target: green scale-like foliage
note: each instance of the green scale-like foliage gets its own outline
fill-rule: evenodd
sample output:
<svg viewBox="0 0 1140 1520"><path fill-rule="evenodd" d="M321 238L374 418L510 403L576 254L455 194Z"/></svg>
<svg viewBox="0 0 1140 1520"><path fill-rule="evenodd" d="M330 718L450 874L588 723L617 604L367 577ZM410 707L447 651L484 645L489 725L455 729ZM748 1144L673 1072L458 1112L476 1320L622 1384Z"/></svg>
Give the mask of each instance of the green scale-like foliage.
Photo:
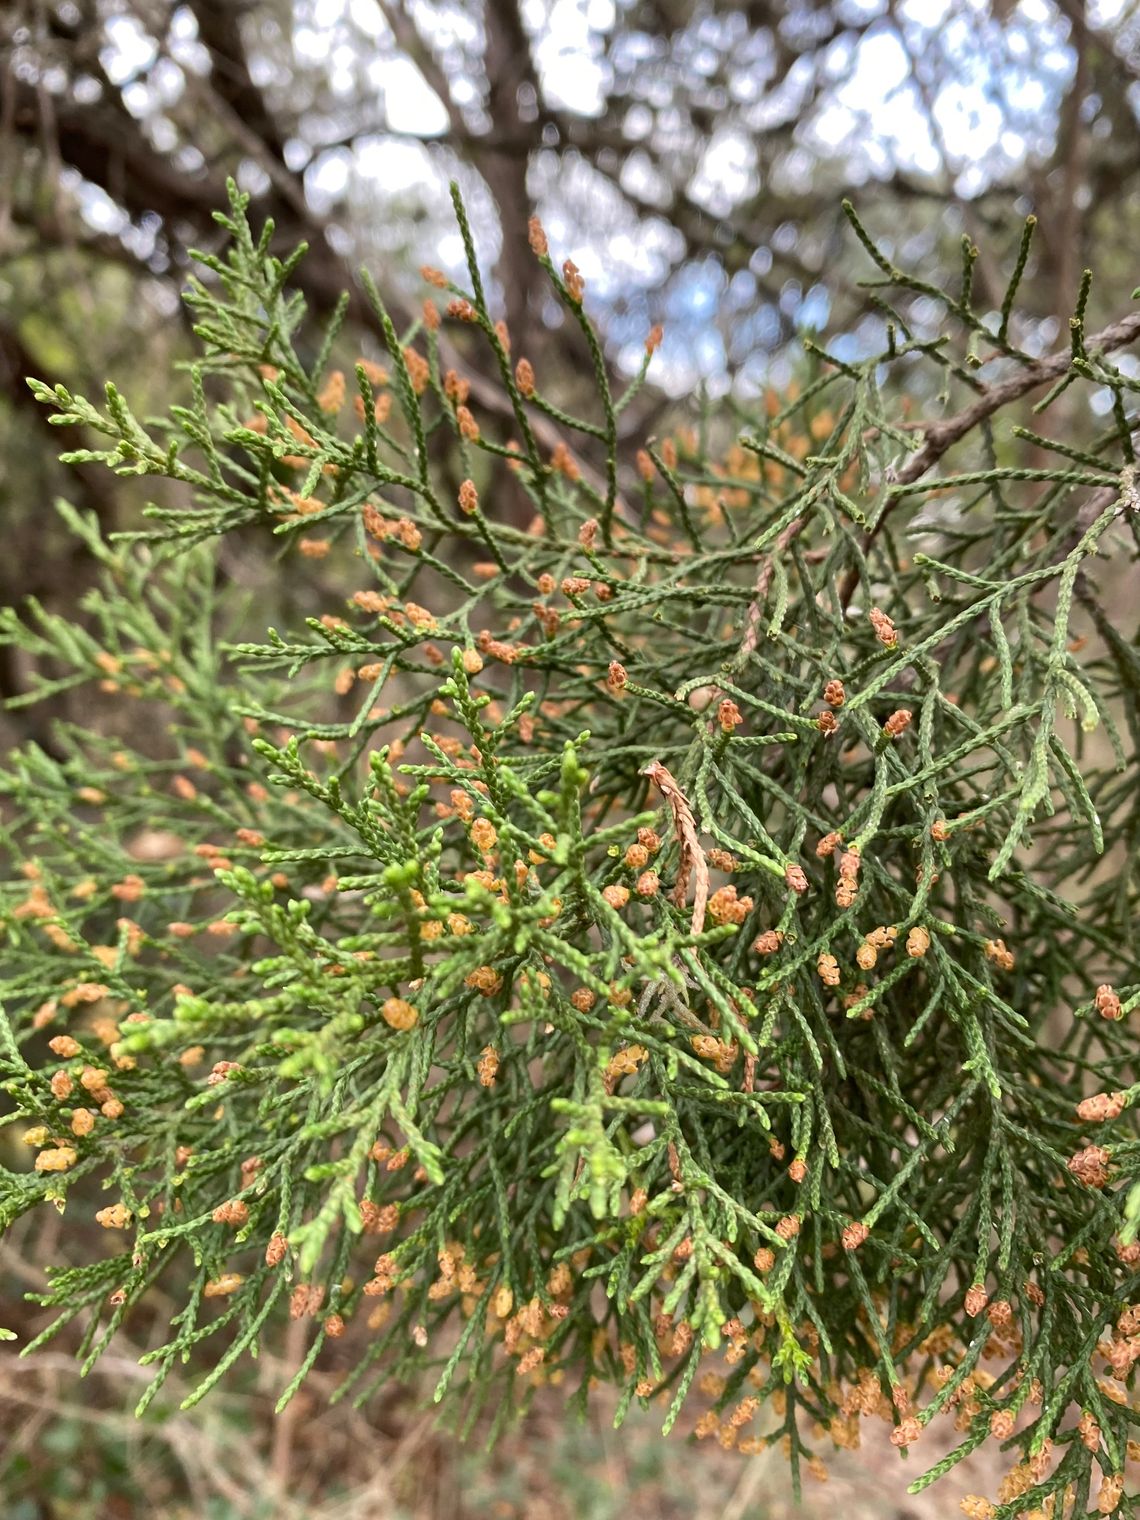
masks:
<svg viewBox="0 0 1140 1520"><path fill-rule="evenodd" d="M1135 318L1086 340L1083 285L1068 352L1039 361L1008 336L1031 227L999 318L972 309L968 244L961 293L949 296L894 268L851 219L880 274L886 348L855 364L812 346L799 392L767 405L701 404L692 426L625 464L618 419L648 370L615 396L571 266L558 274L535 227L531 241L595 359L597 414L571 418L518 370L488 310L461 204L472 289L448 288L458 333L490 345L502 382L492 401L442 371L437 320L397 335L370 279L363 286L388 352L339 376L347 301L308 363L298 353L302 307L234 192L227 250L188 292L202 346L186 407L144 422L112 386L101 406L37 383L54 421L103 435L108 446L66 456L169 482L146 530L110 542L64 505L103 573L73 620L33 608L4 615L3 638L44 664L34 698L92 685L120 731L60 726L57 755L26 747L7 762L0 1073L37 1168L0 1174L0 1221L70 1198L41 1343L78 1315L87 1366L156 1282L178 1301L144 1406L184 1354L210 1358L195 1401L293 1311L311 1316L311 1346L282 1403L337 1334L356 1361L341 1391L364 1401L381 1382L431 1367L462 1426L496 1402L504 1420L554 1374L576 1402L600 1379L678 1416L699 1368L723 1370L719 1419L744 1448L784 1435L795 1462L849 1439L854 1410L886 1412L901 1447L956 1412L964 1443L923 1484L998 1429L1019 1463L995 1513L1012 1517L1065 1490L1081 1515L1123 1468L1133 1424L1129 1302L1138 1297L1130 1202L1138 1151L1131 1115L1135 989L1138 646L1096 587L1106 561L1131 562L1138 539L1131 443L1137 384L1108 357L1140 331ZM1033 388L1072 418L1081 387L1113 403L1075 446L1022 430L1036 464L991 419ZM891 288L929 295L946 330L920 337L890 314ZM298 625L259 637L258 595ZM92 1251L88 1221L102 1200L110 1230ZM915 428L907 396L941 420Z"/></svg>

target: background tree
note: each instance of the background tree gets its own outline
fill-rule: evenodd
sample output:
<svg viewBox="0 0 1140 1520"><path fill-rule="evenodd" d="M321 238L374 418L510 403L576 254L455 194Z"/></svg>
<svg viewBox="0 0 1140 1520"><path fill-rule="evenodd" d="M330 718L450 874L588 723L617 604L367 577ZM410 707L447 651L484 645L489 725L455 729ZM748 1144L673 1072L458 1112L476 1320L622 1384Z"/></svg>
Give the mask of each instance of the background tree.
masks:
<svg viewBox="0 0 1140 1520"><path fill-rule="evenodd" d="M46 248L80 244L92 258L122 262L142 276L183 277L188 244L210 240L226 172L237 171L288 247L303 236L315 246L303 277L309 302L326 311L343 285L343 257L401 253L410 266L431 252L446 221L446 181L458 171L495 268L494 304L531 343L558 317L507 229L538 207L560 254L574 257L591 283L614 361L635 358L649 322L667 317L674 384L740 371L753 380L798 324L818 324L841 291L837 190L861 185L872 227L931 243L986 231L993 251L1033 212L1041 222L1040 256L1056 299L1040 316L1065 319L1089 248L1097 246L1111 283L1140 163L1135 107L1140 41L1135 5L1089 11L1081 1L946 5L938 16L890 0L821 4L791 0L729 8L681 3L427 4L401 0L187 0L39 0L7 8L0 118L8 193L0 226L9 249L21 235ZM976 272L979 288L995 299L1003 284L987 260Z"/></svg>

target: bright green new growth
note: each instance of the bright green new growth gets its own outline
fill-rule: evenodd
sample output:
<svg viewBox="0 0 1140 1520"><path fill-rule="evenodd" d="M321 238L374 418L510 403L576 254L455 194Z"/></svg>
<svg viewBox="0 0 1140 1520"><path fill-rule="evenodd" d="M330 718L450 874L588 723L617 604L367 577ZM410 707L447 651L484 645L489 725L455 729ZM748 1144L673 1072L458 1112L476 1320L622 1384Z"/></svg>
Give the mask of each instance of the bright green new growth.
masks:
<svg viewBox="0 0 1140 1520"><path fill-rule="evenodd" d="M104 569L79 618L5 613L2 638L52 665L36 696L103 682L138 745L70 727L59 732L62 761L30 746L8 760L0 1074L40 1169L0 1173L0 1222L50 1199L73 1217L122 1203L104 1253L52 1273L48 1337L79 1314L88 1366L154 1282L181 1300L142 1407L199 1342L213 1362L193 1401L294 1311L313 1314L312 1345L286 1401L334 1334L359 1349L346 1396L430 1366L463 1425L500 1397L504 1419L557 1369L575 1403L597 1378L665 1404L671 1428L701 1365L724 1372L719 1422L747 1452L760 1436L789 1436L793 1462L850 1440L858 1411L887 1413L900 1446L957 1410L964 1441L921 1485L1016 1418L1002 1518L1065 1492L1084 1515L1095 1467L1115 1482L1132 1433L1135 1127L1130 1011L1140 1000L1135 941L1139 654L1097 589L1101 558L1130 559L1139 540L1132 449L1137 382L1108 356L1140 334L1140 316L1084 334L1085 282L1067 351L1041 360L1014 347L1009 326L1030 228L1000 315L969 305L970 247L959 298L897 270L851 219L880 272L886 348L857 364L812 347L808 380L782 405L703 404L692 428L628 468L619 450L619 397L572 285L543 256L555 289L592 344L598 414L578 420L520 379L487 307L462 206L472 290L448 289L497 358L503 388L492 401L444 373L434 324L398 335L366 278L388 375L358 363L340 418L344 305L311 362L293 345L304 313L234 192L227 252L189 292L203 349L187 407L144 424L110 385L103 407L37 383L56 420L104 435L108 447L66 455L171 482L148 530L110 543L61 505ZM1055 403L1075 384L1107 396L1106 425L1055 441L1023 429L1035 466L993 416L1031 391ZM231 540L248 559L289 554L262 589L294 626L263 636L222 555ZM952 336L912 334L890 295L935 300ZM941 416L921 433L905 421L904 394ZM550 447L579 433L596 470ZM962 444L958 473L932 471Z"/></svg>

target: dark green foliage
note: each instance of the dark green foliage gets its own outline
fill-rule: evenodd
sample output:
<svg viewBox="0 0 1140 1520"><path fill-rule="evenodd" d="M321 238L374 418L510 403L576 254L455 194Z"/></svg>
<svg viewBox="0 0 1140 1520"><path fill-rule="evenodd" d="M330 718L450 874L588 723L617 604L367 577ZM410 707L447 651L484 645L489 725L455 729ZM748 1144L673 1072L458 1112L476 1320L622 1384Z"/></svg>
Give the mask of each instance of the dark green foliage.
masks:
<svg viewBox="0 0 1140 1520"><path fill-rule="evenodd" d="M493 346L503 384L496 413L440 373L431 323L397 336L370 281L390 387L364 362L344 386L360 427L339 422L343 309L310 363L293 346L303 312L233 196L230 251L190 293L203 349L186 408L143 422L110 386L103 406L37 385L55 420L103 434L108 447L69 456L172 482L148 532L107 545L67 507L104 571L75 621L8 612L2 636L46 663L42 692L102 681L128 737L68 729L61 762L29 747L8 761L2 1067L13 1111L55 1170L0 1174L4 1221L47 1199L90 1211L89 1178L104 1184L125 1244L52 1275L55 1328L82 1313L88 1362L158 1279L182 1296L154 1380L208 1338L212 1361L195 1400L319 1288L311 1349L286 1401L331 1335L386 1305L342 1391L351 1396L429 1364L463 1425L489 1397L509 1409L558 1369L576 1401L596 1377L617 1381L628 1404L664 1390L670 1428L702 1361L727 1346L722 1422L790 1437L793 1462L818 1449L817 1420L847 1444L852 1409L893 1411L896 1445L957 1405L967 1451L1016 1414L1019 1466L997 1514L1013 1516L1066 1489L1084 1514L1093 1464L1121 1474L1132 1429L1129 1301L1137 1294L1129 1186L1137 1174L1130 1019L1140 982L1134 945L1138 655L1132 628L1097 590L1103 564L1132 561L1138 539L1131 442L1137 385L1108 355L1140 333L1140 317L1086 337L1081 290L1070 349L1042 361L1015 348L1009 324L1030 230L1001 313L975 313L965 292L951 297L891 266L853 223L881 273L881 303L898 287L939 303L930 334L889 321L882 351L855 362L814 349L797 395L710 407L627 470L601 351L597 416L577 421L516 374L485 303L461 205L473 290L452 290L456 314ZM289 555L263 582L288 589L297 627L259 637L225 552ZM998 411L1037 389L1063 416L1062 439L996 428ZM594 344L573 280L545 261L557 293ZM1101 1340L1119 1361L1121 1401L1105 1393ZM1071 386L1108 398L1098 432ZM547 446L552 420L595 466ZM942 419L915 430L908 396ZM76 1107L96 1113L90 1133L72 1135Z"/></svg>

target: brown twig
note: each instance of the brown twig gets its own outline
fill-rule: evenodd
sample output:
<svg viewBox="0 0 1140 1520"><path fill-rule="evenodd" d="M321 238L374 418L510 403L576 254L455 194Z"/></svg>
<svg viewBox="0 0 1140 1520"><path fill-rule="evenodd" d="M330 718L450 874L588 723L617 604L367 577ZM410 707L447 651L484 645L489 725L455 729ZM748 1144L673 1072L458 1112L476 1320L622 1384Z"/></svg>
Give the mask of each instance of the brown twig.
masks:
<svg viewBox="0 0 1140 1520"><path fill-rule="evenodd" d="M918 480L939 461L948 450L994 413L1033 390L1059 379L1071 365L1071 351L1067 349L1040 360L1030 362L1005 380L985 387L972 404L950 418L929 424L925 429L922 445L898 471L892 485L908 485ZM1085 340L1087 349L1105 354L1140 339L1140 312L1133 312ZM886 503L877 523L864 535L863 550L865 555L897 503L897 499ZM840 589L841 606L847 608L860 577L857 567L852 567L845 576Z"/></svg>
<svg viewBox="0 0 1140 1520"><path fill-rule="evenodd" d="M805 519L802 515L792 520L779 535L773 549L763 560L754 589L754 593L746 614L744 634L736 662L738 666L742 665L759 641L758 633L762 609L774 570L774 556L785 552L804 527Z"/></svg>
<svg viewBox="0 0 1140 1520"><path fill-rule="evenodd" d="M692 809L678 783L666 767L659 760L653 760L642 771L656 786L669 806L681 855L673 897L678 907L685 903L690 876L695 882L691 929L693 934L699 934L703 929L709 892L709 869L700 843Z"/></svg>

